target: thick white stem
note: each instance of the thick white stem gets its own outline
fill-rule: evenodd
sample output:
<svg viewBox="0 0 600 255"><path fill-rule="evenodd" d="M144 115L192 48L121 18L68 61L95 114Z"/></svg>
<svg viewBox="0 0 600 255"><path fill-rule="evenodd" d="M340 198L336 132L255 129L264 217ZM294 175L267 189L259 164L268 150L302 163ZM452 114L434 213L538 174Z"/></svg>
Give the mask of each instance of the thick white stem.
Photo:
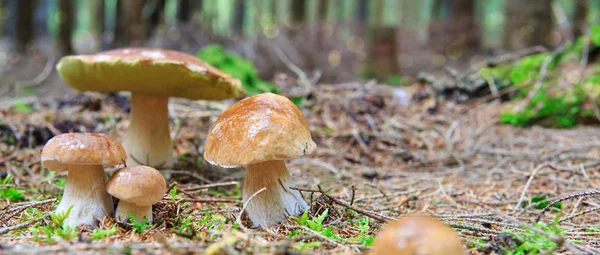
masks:
<svg viewBox="0 0 600 255"><path fill-rule="evenodd" d="M116 210L115 217L119 222L124 222L129 220L129 215L130 213L137 222L142 222L144 218L148 218L150 223L152 223L152 206L140 206L133 203L130 203L123 200L120 200Z"/></svg>
<svg viewBox="0 0 600 255"><path fill-rule="evenodd" d="M86 224L94 226L106 216L112 215L113 209L112 197L107 192L105 187L106 175L101 165L70 165L68 168L67 181L65 185L63 196L61 201L56 210L58 212L65 212L72 207L69 215L65 223L71 226L77 226L81 224Z"/></svg>
<svg viewBox="0 0 600 255"><path fill-rule="evenodd" d="M243 190L243 201L244 203L256 192L265 186L266 190L262 192L252 199L245 210L255 226L268 227L273 226L290 216L296 216L308 209L308 206L302 197L299 191L288 188L294 185L293 181L284 162L278 160L248 165L247 167Z"/></svg>
<svg viewBox="0 0 600 255"><path fill-rule="evenodd" d="M130 123L123 145L128 155L127 165L132 166L141 164L156 167L163 166L169 166L173 163L172 150L172 144L169 127L168 108L168 97L140 95L132 92L131 99L131 106Z"/></svg>

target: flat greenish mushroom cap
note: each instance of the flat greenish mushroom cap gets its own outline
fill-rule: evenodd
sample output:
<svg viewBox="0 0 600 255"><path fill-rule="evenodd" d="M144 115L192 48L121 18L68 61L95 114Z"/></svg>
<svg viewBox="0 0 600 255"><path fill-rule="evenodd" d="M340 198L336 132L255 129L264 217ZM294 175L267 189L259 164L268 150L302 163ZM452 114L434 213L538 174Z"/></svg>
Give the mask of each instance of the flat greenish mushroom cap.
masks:
<svg viewBox="0 0 600 255"><path fill-rule="evenodd" d="M184 53L170 50L146 48L122 48L89 55L64 56L59 62L56 67L62 79L73 88L82 91L88 91L108 93L123 91L128 91L145 95L154 96L178 97L196 100L220 100L239 97L244 94L240 81L211 66L194 56Z"/></svg>

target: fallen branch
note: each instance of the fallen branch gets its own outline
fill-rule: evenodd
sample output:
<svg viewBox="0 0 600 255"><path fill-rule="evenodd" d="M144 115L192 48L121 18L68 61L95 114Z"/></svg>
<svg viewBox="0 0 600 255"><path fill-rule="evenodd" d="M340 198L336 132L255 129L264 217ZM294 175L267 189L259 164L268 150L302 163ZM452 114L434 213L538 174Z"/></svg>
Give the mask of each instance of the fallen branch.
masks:
<svg viewBox="0 0 600 255"><path fill-rule="evenodd" d="M234 186L239 184L239 182L235 181L230 181L228 182L214 183L202 185L196 187L190 188L185 189L185 191L195 191L207 189L212 188L222 187L229 186Z"/></svg>
<svg viewBox="0 0 600 255"><path fill-rule="evenodd" d="M543 83L548 73L548 70L551 62L559 55L563 52L565 48L564 44L560 45L560 46L553 50L551 54L547 57L545 59L540 69L540 74L534 86L527 96L528 100L531 100L536 93L540 90Z"/></svg>
<svg viewBox="0 0 600 255"><path fill-rule="evenodd" d="M0 236L5 234L11 231L29 226L30 225L36 223L49 217L50 215L50 213L45 213L44 215L36 219L34 219L18 224L13 226L7 227L0 229Z"/></svg>
<svg viewBox="0 0 600 255"><path fill-rule="evenodd" d="M176 199L167 197L166 200L174 201L179 202L193 202L212 203L237 203L241 202L240 200L232 199L228 199L208 198L184 198Z"/></svg>
<svg viewBox="0 0 600 255"><path fill-rule="evenodd" d="M355 211L361 214L374 219L380 222L385 222L389 220L396 220L393 218L376 214L372 212L370 212L366 210L352 205L339 199L334 197L327 194L319 184L318 186L318 190L306 189L299 188L293 187L288 187L291 189L299 191L310 192L317 192L322 194L328 198L335 203L342 206Z"/></svg>
<svg viewBox="0 0 600 255"><path fill-rule="evenodd" d="M588 191L569 195L559 198L554 201L546 206L536 217L533 222L539 222L541 217L558 203L562 202L563 201L575 198L584 197L590 197L600 195L600 192L596 190L591 190L593 191Z"/></svg>

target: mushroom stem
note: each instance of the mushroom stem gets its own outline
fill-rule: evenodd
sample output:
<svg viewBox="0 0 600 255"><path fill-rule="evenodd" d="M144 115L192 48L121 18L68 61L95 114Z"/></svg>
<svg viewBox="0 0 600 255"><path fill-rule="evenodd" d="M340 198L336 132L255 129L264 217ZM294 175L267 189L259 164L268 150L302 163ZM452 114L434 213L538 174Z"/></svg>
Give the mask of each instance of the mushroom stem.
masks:
<svg viewBox="0 0 600 255"><path fill-rule="evenodd" d="M256 226L267 227L275 225L290 216L296 216L308 209L308 206L302 197L299 191L288 188L293 185L293 181L283 160L274 160L248 165L247 167L243 190L243 200L245 204L253 194L265 186L266 190L254 197L247 206L246 211L249 217Z"/></svg>
<svg viewBox="0 0 600 255"><path fill-rule="evenodd" d="M115 218L120 222L124 222L129 220L129 215L130 213L137 222L142 222L144 218L148 218L150 224L153 220L152 215L152 206L140 206L133 203L127 202L123 200L120 200L115 213Z"/></svg>
<svg viewBox="0 0 600 255"><path fill-rule="evenodd" d="M131 107L130 122L123 145L128 155L127 166L143 165L147 165L156 167L161 166L169 166L173 163L172 152L172 144L169 127L168 108L168 97L143 95L132 93L131 98Z"/></svg>
<svg viewBox="0 0 600 255"><path fill-rule="evenodd" d="M105 187L106 176L102 165L68 165L68 171L67 178L62 199L56 210L63 213L67 211L72 206L69 216L65 221L66 225L77 226L81 224L86 224L94 226L107 215L111 215L113 211L112 198L107 192Z"/></svg>

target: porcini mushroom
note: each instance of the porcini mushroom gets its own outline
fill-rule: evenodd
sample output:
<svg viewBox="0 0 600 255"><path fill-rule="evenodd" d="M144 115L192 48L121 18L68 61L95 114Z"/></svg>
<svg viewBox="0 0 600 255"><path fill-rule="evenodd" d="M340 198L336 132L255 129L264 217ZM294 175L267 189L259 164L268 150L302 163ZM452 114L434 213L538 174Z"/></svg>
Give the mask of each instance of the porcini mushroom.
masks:
<svg viewBox="0 0 600 255"><path fill-rule="evenodd" d="M105 216L111 215L113 211L112 198L106 191L105 187L106 177L103 166L125 164L127 156L124 149L116 140L109 136L97 133L69 133L56 136L48 141L42 150L41 159L42 166L56 172L68 171L62 199L55 211L64 213L72 206L69 216L64 223L73 226L85 224L93 226Z"/></svg>
<svg viewBox="0 0 600 255"><path fill-rule="evenodd" d="M317 147L313 141L305 118L301 112L290 100L285 97L269 93L265 93L243 99L224 111L211 128L206 140L204 155L205 160L213 164L223 167L235 167L246 166L246 175L243 188L243 198L244 204L256 192L265 187L265 191L257 195L248 205L246 211L249 217L255 225L265 227L273 226L289 216L301 214L308 206L298 191L289 188L293 185L293 181L283 160L302 156L310 153Z"/></svg>
<svg viewBox="0 0 600 255"><path fill-rule="evenodd" d="M127 162L129 166L140 164L155 166L167 166L173 164L172 151L172 142L169 129L168 108L168 97L178 97L197 100L219 100L239 97L244 94L240 81L224 73L191 55L180 52L162 49L142 48L124 48L102 52L92 55L67 56L62 58L57 65L57 70L64 81L72 87L80 91L108 92L131 91L131 112L129 128L123 142L129 157Z"/></svg>
<svg viewBox="0 0 600 255"><path fill-rule="evenodd" d="M397 221L390 223L382 229L376 238L373 251L375 255L413 255L417 254L422 255L462 255L466 254L459 237L452 229L433 217L427 216L406 216Z"/></svg>
<svg viewBox="0 0 600 255"><path fill-rule="evenodd" d="M160 201L166 192L167 188L166 183L161 173L151 167L138 165L136 166L123 168L114 173L108 182L107 187L108 193L119 199L119 202L115 214L116 221L127 221L129 218L130 213L136 221L141 222L144 218L148 218L149 222L152 223L152 206Z"/></svg>

